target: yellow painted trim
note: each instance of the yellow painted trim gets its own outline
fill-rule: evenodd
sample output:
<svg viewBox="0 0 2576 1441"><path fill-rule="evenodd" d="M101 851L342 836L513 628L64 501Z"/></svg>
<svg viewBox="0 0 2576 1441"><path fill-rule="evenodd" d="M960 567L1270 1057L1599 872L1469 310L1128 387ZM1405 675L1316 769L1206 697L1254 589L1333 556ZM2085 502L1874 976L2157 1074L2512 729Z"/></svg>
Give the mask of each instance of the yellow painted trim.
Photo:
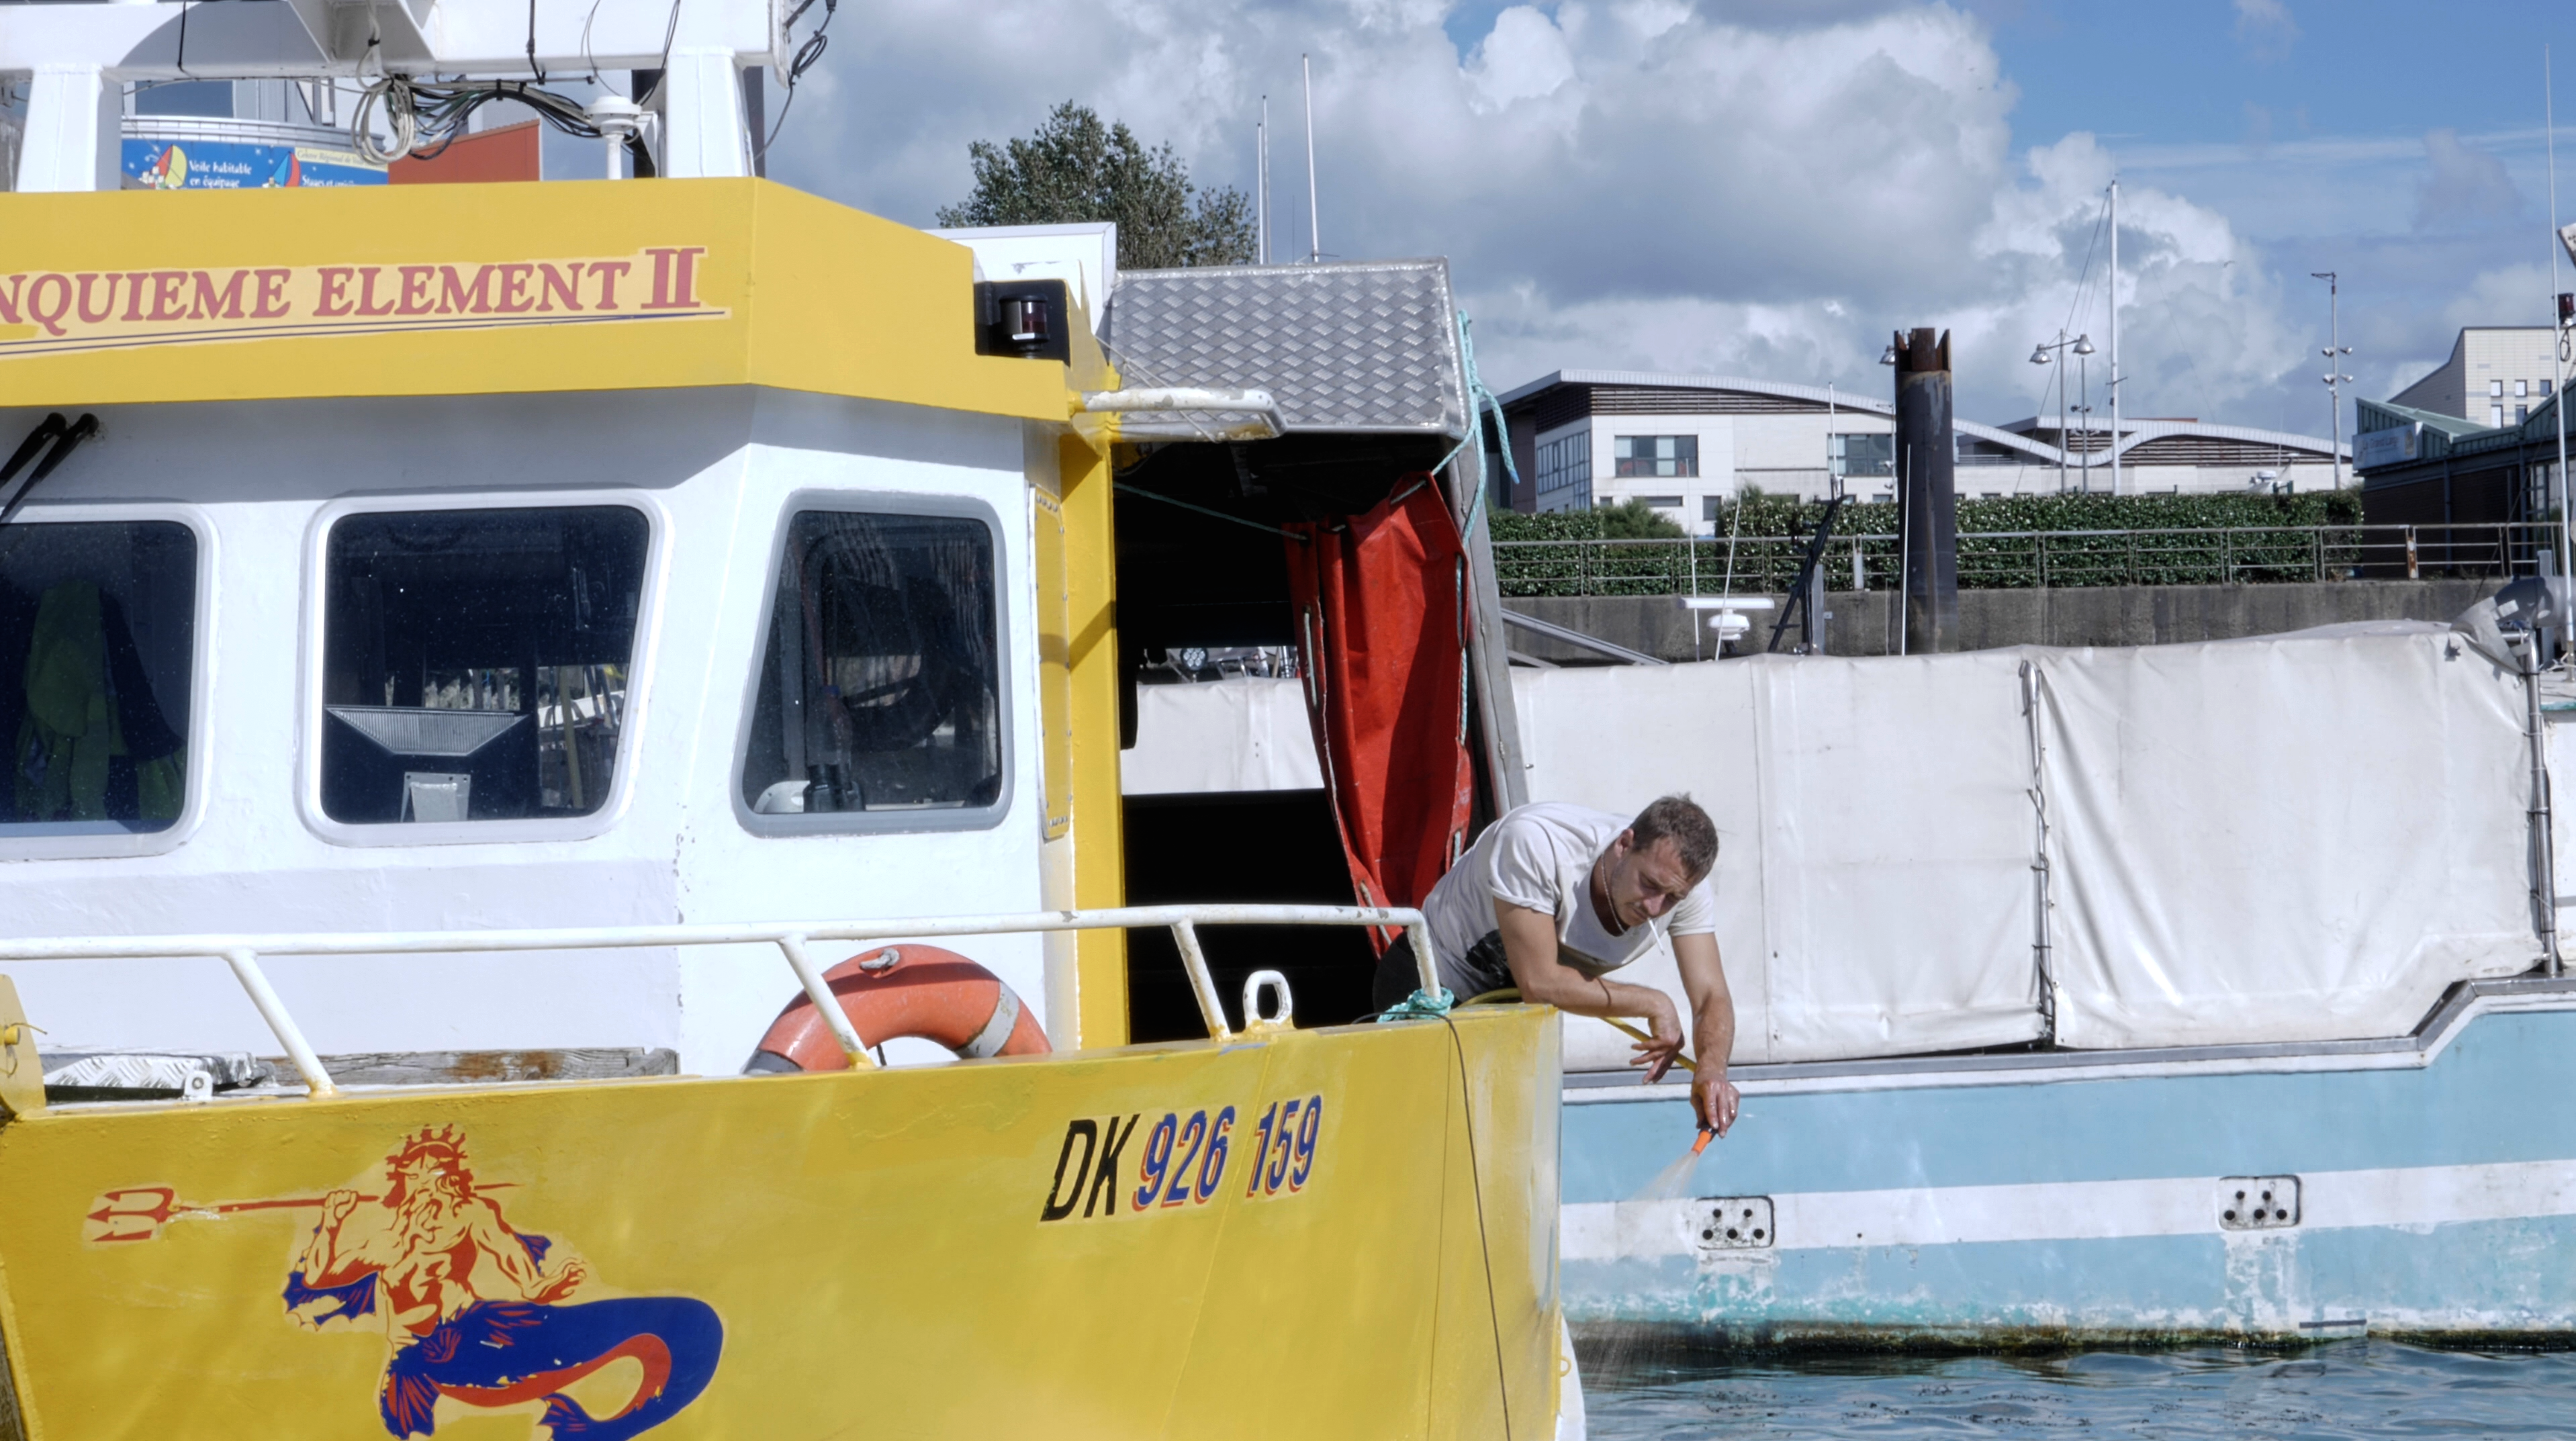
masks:
<svg viewBox="0 0 2576 1441"><path fill-rule="evenodd" d="M37 1028L30 1025L11 978L0 974L0 1122L11 1116L34 1115L45 1108L42 1065L36 1041Z"/></svg>
<svg viewBox="0 0 2576 1441"><path fill-rule="evenodd" d="M971 254L965 247L762 180L706 180L0 195L0 392L20 406L544 392L755 385L1064 423L1068 372L1056 364L974 354ZM532 265L612 263L630 262L611 317L594 277L577 313L548 299ZM695 309L645 322L637 308L653 279L653 251L689 250ZM406 265L416 273L415 314L315 314L357 304L367 269L376 270L378 307L399 307ZM88 276L95 324L56 303L79 295L79 277ZM111 344L114 348L21 354L25 345ZM39 290L54 320L40 324L26 304ZM515 282L524 310L499 298Z"/></svg>
<svg viewBox="0 0 2576 1441"><path fill-rule="evenodd" d="M1079 435L1069 435L1058 441L1066 532L1066 570L1069 604L1067 656L1077 904L1086 908L1124 905L1123 802L1120 773L1119 650L1116 614L1112 470L1105 443L1098 449ZM1079 970L1079 1030L1084 1047L1124 1044L1127 1037L1127 956L1123 931L1099 930L1081 932Z"/></svg>

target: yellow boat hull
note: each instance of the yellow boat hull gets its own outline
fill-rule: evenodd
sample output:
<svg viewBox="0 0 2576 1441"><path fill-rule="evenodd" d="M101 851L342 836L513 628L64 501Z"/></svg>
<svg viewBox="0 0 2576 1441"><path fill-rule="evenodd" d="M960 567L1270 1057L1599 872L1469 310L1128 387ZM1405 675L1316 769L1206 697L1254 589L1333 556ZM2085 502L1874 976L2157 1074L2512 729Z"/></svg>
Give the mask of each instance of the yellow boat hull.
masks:
<svg viewBox="0 0 2576 1441"><path fill-rule="evenodd" d="M561 1396L611 1434L636 1423L660 1437L1542 1437L1552 1434L1560 1367L1556 1280L1558 1025L1553 1011L1508 1006L1432 1021L891 1071L372 1092L335 1098L53 1109L0 1126L0 1327L24 1435L44 1441L153 1437L341 1438L393 1434L403 1383L443 1437L529 1437ZM499 1316L560 1350L631 1313L644 1330L580 1375L489 1362ZM304 1275L336 1203L335 1275ZM501 1266L494 1234L528 1252ZM442 1173L446 1209L422 1201Z"/></svg>

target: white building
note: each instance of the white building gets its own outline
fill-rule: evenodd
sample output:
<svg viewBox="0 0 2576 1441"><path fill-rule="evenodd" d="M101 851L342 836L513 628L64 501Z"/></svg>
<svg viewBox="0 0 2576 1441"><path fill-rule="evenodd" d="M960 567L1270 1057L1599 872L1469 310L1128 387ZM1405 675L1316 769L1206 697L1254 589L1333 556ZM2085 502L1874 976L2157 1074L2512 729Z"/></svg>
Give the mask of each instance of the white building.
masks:
<svg viewBox="0 0 2576 1441"><path fill-rule="evenodd" d="M1609 506L1640 498L1693 530L1706 530L1723 503L1745 487L1815 499L1846 492L1863 501L1894 499L1893 406L1888 400L1825 387L1715 376L1612 371L1559 371L1502 395L1520 481L1512 508L1531 513ZM2329 488L2335 481L2333 445L2323 438L2174 419L2124 421L2118 489L2127 494ZM2112 487L2109 427L2072 430L2063 449L2057 428L2033 418L2001 427L1957 419L1955 491L1965 500Z"/></svg>
<svg viewBox="0 0 2576 1441"><path fill-rule="evenodd" d="M2391 403L2417 410L2457 416L2497 428L2521 423L2551 394L2556 365L2554 332L2548 327L2471 327L2460 330L2451 355L2440 367L2390 398Z"/></svg>
<svg viewBox="0 0 2576 1441"><path fill-rule="evenodd" d="M2257 428L2211 424L2191 418L2123 418L2118 492L2129 495L2263 491L2313 491L2333 488L2337 482L2333 445L2327 439ZM2111 486L2108 425L2070 425L2062 434L2053 419L2037 417L2007 423L2002 429L2052 449L2065 447L2072 479L2068 488L2086 488L2106 490ZM1963 457L1959 493L1967 499L1972 491ZM2350 446L2344 446L2346 481L2350 479Z"/></svg>

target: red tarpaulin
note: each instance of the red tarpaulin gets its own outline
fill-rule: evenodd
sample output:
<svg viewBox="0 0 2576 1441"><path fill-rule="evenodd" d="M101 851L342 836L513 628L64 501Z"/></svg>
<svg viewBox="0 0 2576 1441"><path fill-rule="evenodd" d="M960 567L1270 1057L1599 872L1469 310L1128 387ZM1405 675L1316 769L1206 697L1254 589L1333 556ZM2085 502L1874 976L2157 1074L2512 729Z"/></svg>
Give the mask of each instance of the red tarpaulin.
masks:
<svg viewBox="0 0 2576 1441"><path fill-rule="evenodd" d="M1467 745L1466 647L1470 635L1463 546L1444 499L1426 475L1400 481L1395 498L1341 524L1292 526L1287 558L1309 714L1359 904L1419 906L1465 844L1474 783ZM1393 933L1371 932L1381 952Z"/></svg>

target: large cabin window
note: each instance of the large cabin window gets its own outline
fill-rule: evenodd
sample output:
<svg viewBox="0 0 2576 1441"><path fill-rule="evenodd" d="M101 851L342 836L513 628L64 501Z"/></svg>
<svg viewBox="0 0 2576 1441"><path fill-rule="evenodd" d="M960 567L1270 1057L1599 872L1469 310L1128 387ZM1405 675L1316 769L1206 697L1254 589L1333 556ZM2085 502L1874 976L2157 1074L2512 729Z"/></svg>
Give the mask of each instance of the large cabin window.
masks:
<svg viewBox="0 0 2576 1441"><path fill-rule="evenodd" d="M740 798L755 830L914 829L989 823L1002 800L1005 777L994 527L979 516L814 509L793 513L781 550L741 781Z"/></svg>
<svg viewBox="0 0 2576 1441"><path fill-rule="evenodd" d="M629 702L628 687L650 540L647 518L631 506L599 505L354 513L335 521L327 538L320 799L326 817L341 823L394 825L583 817L604 807L617 777Z"/></svg>
<svg viewBox="0 0 2576 1441"><path fill-rule="evenodd" d="M198 540L190 527L173 521L35 522L22 517L0 530L0 744L8 747L7 775L0 779L0 839L129 835L169 829L182 815L188 789L186 731L190 725L198 586Z"/></svg>

